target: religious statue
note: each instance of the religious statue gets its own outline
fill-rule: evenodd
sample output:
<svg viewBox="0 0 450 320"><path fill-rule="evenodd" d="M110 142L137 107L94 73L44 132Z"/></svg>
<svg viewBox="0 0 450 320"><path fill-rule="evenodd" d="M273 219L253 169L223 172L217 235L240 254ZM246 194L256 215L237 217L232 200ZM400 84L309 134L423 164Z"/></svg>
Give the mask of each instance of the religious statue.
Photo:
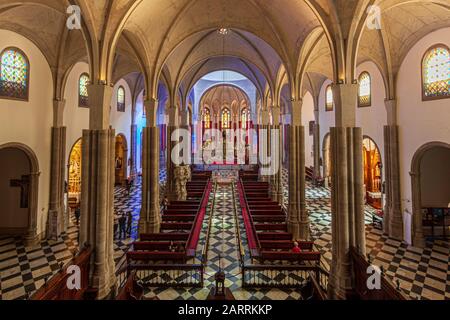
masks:
<svg viewBox="0 0 450 320"><path fill-rule="evenodd" d="M187 198L187 192L186 185L189 180L190 180L191 176L191 171L190 167L186 165L181 165L183 166L176 166L174 169L175 185L175 189L177 200L181 201L185 201Z"/></svg>

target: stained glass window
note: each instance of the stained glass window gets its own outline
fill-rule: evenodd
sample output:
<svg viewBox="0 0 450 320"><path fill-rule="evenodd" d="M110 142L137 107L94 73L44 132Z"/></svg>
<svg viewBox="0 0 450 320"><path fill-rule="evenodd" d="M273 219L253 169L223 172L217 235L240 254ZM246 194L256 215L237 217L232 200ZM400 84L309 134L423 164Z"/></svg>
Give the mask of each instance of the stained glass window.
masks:
<svg viewBox="0 0 450 320"><path fill-rule="evenodd" d="M222 124L222 128L227 129L231 128L230 127L230 112L226 107L224 110L223 108L221 119Z"/></svg>
<svg viewBox="0 0 450 320"><path fill-rule="evenodd" d="M359 83L358 95L359 107L367 107L371 105L371 78L368 72L363 72L359 77L358 81Z"/></svg>
<svg viewBox="0 0 450 320"><path fill-rule="evenodd" d="M328 85L326 89L326 101L325 110L328 111L333 111L333 94L332 90L331 85Z"/></svg>
<svg viewBox="0 0 450 320"><path fill-rule="evenodd" d="M1 53L0 74L0 96L3 97L24 100L28 100L29 68L28 60L24 53L18 49L14 48L8 48Z"/></svg>
<svg viewBox="0 0 450 320"><path fill-rule="evenodd" d="M443 45L438 45L428 50L423 59L423 97L425 100L432 99L450 97L450 56L449 49Z"/></svg>
<svg viewBox="0 0 450 320"><path fill-rule="evenodd" d="M211 125L211 117L210 112L208 108L205 108L204 111L203 116L204 128L206 129L210 129Z"/></svg>
<svg viewBox="0 0 450 320"><path fill-rule="evenodd" d="M80 76L79 83L79 107L80 107L89 108L88 93L87 87L90 81L89 75L84 73Z"/></svg>
<svg viewBox="0 0 450 320"><path fill-rule="evenodd" d="M117 111L120 112L125 112L125 90L121 85L118 89L117 94Z"/></svg>
<svg viewBox="0 0 450 320"><path fill-rule="evenodd" d="M246 108L245 107L242 111L241 118L241 127L245 129L247 129L247 127L249 119L249 110Z"/></svg>

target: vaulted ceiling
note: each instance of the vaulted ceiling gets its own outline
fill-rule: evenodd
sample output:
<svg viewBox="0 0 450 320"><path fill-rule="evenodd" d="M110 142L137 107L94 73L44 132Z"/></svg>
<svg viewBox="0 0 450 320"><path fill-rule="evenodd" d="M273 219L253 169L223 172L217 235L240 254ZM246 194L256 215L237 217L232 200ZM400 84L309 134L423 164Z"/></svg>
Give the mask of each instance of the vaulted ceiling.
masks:
<svg viewBox="0 0 450 320"><path fill-rule="evenodd" d="M303 92L319 86L316 81L342 78L342 65L371 60L379 67L386 81L393 91L396 74L407 53L418 40L431 31L450 25L450 0L195 0L0 0L0 28L14 31L33 41L45 55L54 74L55 98L62 95L66 75L77 61L89 62L93 78L99 81L105 79L113 83L124 77L129 82L136 81L135 87L141 90L145 88L149 97L157 97L158 85L164 82L172 100L177 94L188 95L193 84L205 74L219 69L227 69L240 72L249 78L261 93L267 88L274 94L288 81L291 85L291 92ZM371 30L365 27L368 4L377 4L381 8L382 30ZM66 27L67 7L72 4L78 5L82 12L82 29L69 31ZM342 58L346 51L342 46L353 42L354 60ZM229 33L225 36L216 31L220 28L229 28ZM284 70L286 80L280 81L280 70Z"/></svg>

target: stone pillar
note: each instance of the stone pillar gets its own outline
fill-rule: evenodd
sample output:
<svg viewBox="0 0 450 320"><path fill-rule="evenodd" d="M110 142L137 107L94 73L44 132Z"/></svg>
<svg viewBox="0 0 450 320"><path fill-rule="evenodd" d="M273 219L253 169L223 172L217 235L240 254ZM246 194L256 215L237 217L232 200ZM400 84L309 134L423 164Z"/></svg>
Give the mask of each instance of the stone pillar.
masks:
<svg viewBox="0 0 450 320"><path fill-rule="evenodd" d="M165 193L169 200L176 200L175 187L174 170L175 166L171 159L171 153L178 141L172 141L172 134L179 128L178 113L178 108L175 106L169 108L169 121L167 129L167 151L166 155L167 155L166 161L167 175L166 188Z"/></svg>
<svg viewBox="0 0 450 320"><path fill-rule="evenodd" d="M137 152L137 125L133 124L132 124L130 128L131 133L131 164L130 171L131 175L136 176L137 172L136 164Z"/></svg>
<svg viewBox="0 0 450 320"><path fill-rule="evenodd" d="M398 127L396 118L396 111L397 107L396 100L386 100L385 104L388 116L388 125L384 127L385 165L384 163L385 187L386 201L385 201L383 222L384 228L384 232L391 237L399 240L403 240L403 220L401 208L400 181L399 145L398 136Z"/></svg>
<svg viewBox="0 0 450 320"><path fill-rule="evenodd" d="M273 124L271 128L275 131L278 131L278 149L271 145L271 157L277 157L279 166L275 174L271 176L271 197L273 201L277 201L281 205L283 205L283 196L282 173L282 157L283 159L282 150L282 140L281 123L280 106L272 106L272 114Z"/></svg>
<svg viewBox="0 0 450 320"><path fill-rule="evenodd" d="M258 162L260 166L260 172L259 177L260 181L270 182L269 176L265 175L266 174L261 174L261 169L264 165L261 163L267 163L268 159L268 156L270 152L270 124L269 111L267 107L261 111L261 122L258 126L258 152L259 150L258 158Z"/></svg>
<svg viewBox="0 0 450 320"><path fill-rule="evenodd" d="M92 259L90 285L98 290L98 299L103 299L108 296L116 282L115 271L113 235L114 191L114 165L115 143L115 131L109 127L110 115L110 104L113 88L109 86L100 84L88 85L90 112L90 130L83 130L82 145L83 143L82 160L83 164L82 181L81 210L80 244L89 244L95 251Z"/></svg>
<svg viewBox="0 0 450 320"><path fill-rule="evenodd" d="M314 168L314 175L315 179L319 178L321 176L320 169L320 156L321 158L320 151L320 131L319 116L318 103L315 103L315 112L314 110L315 117L315 121L313 131L313 146Z"/></svg>
<svg viewBox="0 0 450 320"><path fill-rule="evenodd" d="M301 118L302 100L297 100L292 102L292 114L291 123L288 127L289 141L289 194L288 217L288 230L293 234L293 240L309 240L310 236L310 223L305 200L306 196L305 191L305 143L304 128L301 124Z"/></svg>
<svg viewBox="0 0 450 320"><path fill-rule="evenodd" d="M363 187L362 128L355 128L355 111L357 100L357 84L343 84L332 86L336 112L336 127L330 129L331 139L332 188L331 197L332 221L332 260L329 284L329 297L335 299L342 299L348 297L352 291L352 270L349 253L350 246L355 247L358 252L365 256L365 235L364 216Z"/></svg>
<svg viewBox="0 0 450 320"><path fill-rule="evenodd" d="M65 220L69 217L65 217L64 193L65 177L65 159L66 137L66 127L63 126L63 115L65 104L65 100L54 100L54 118L52 130L51 161L50 190L49 209L47 227L47 238L56 240L65 230Z"/></svg>
<svg viewBox="0 0 450 320"><path fill-rule="evenodd" d="M130 175L135 176L136 176L137 172L136 164L137 154L137 138L136 111L136 103L137 102L133 101L132 112L132 121L130 129L130 143L131 147L130 152Z"/></svg>
<svg viewBox="0 0 450 320"><path fill-rule="evenodd" d="M189 163L183 163L186 165L190 165L192 162L192 128L189 117L189 113L187 108L185 108L185 109L181 111L181 117L180 128L186 130L187 133L188 131L188 140L189 138L188 144L186 144L189 148L190 149L183 151L188 153L189 157ZM184 153L183 156L185 156Z"/></svg>
<svg viewBox="0 0 450 320"><path fill-rule="evenodd" d="M139 223L139 233L155 233L159 232L161 219L160 214L159 185L159 129L156 125L156 116L157 102L154 100L149 100L144 102L144 107L146 108L147 124L143 129L142 171L142 205Z"/></svg>

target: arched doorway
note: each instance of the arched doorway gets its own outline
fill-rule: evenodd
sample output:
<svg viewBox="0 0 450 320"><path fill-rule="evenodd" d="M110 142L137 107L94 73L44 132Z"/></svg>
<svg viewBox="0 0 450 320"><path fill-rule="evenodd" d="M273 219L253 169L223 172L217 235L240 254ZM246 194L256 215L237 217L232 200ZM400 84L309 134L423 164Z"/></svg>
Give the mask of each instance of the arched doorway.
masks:
<svg viewBox="0 0 450 320"><path fill-rule="evenodd" d="M417 150L412 160L411 172L413 217L412 230L412 235L413 245L421 247L425 246L425 240L444 239L448 241L450 220L450 165L450 144L442 142L431 142L424 145Z"/></svg>
<svg viewBox="0 0 450 320"><path fill-rule="evenodd" d="M68 162L68 180L67 186L68 206L71 210L75 210L80 204L81 200L81 194L82 172L82 139L80 138L73 145L69 155ZM66 213L70 216L70 212ZM70 219L66 219L67 223Z"/></svg>
<svg viewBox="0 0 450 320"><path fill-rule="evenodd" d="M115 185L124 185L127 178L128 154L127 142L125 137L122 133L116 136L115 145Z"/></svg>
<svg viewBox="0 0 450 320"><path fill-rule="evenodd" d="M363 153L364 183L365 189L366 203L377 209L381 209L382 205L382 163L381 154L379 149L374 140L367 136L365 136L363 140Z"/></svg>
<svg viewBox="0 0 450 320"><path fill-rule="evenodd" d="M326 186L329 186L331 182L331 160L330 137L330 133L327 133L324 138L322 146L322 153L323 155L322 160L323 172L323 176L325 183Z"/></svg>
<svg viewBox="0 0 450 320"><path fill-rule="evenodd" d="M39 167L37 158L33 151L27 146L17 143L8 143L0 146L0 201L2 208L0 211L0 235L4 235L23 236L27 245L35 244L38 240L37 229L37 216L39 176Z"/></svg>

